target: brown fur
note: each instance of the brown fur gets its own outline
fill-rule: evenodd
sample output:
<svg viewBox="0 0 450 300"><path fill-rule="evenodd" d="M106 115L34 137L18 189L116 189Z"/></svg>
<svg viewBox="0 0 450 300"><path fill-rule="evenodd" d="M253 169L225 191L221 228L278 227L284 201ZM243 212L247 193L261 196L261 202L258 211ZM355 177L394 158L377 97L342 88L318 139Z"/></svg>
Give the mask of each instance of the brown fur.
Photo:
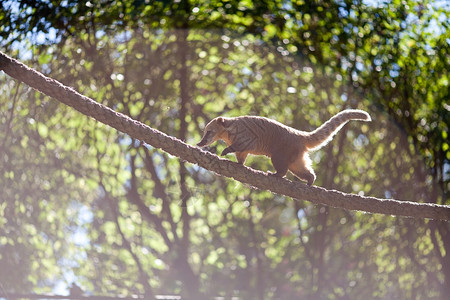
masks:
<svg viewBox="0 0 450 300"><path fill-rule="evenodd" d="M265 155L271 158L272 163L276 171L275 176L282 177L286 174L289 169L297 178L307 181L308 185L312 185L315 180L316 176L311 166L311 161L309 157L309 151L317 150L326 145L340 129L346 123L350 120L354 120L371 121L369 114L361 110L352 110L348 109L341 112L334 116L314 131L310 132L300 131L282 124L276 121L267 118L254 116L244 116L231 118L223 117L218 117L210 121L205 128L203 137L198 146L204 147L218 140L223 140L229 146L221 153L224 155L234 152L239 163L244 164L247 154L261 155Z"/></svg>

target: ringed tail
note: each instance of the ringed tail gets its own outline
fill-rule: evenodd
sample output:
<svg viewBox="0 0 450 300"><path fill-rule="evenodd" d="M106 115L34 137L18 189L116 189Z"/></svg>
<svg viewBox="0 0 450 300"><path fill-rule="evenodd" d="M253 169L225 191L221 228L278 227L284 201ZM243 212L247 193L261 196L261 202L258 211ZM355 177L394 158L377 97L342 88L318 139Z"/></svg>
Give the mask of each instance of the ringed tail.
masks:
<svg viewBox="0 0 450 300"><path fill-rule="evenodd" d="M346 110L342 111L332 117L315 130L309 133L306 143L306 147L310 150L317 150L324 146L333 139L334 135L350 120L371 121L370 115L366 112L361 110L351 109Z"/></svg>

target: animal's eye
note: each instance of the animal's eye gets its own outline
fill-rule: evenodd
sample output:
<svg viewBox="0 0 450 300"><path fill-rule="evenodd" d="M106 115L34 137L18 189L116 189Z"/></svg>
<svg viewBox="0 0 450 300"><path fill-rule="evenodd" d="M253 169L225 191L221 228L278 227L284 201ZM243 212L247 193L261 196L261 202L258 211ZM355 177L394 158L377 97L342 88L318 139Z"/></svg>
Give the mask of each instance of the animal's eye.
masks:
<svg viewBox="0 0 450 300"><path fill-rule="evenodd" d="M208 130L205 135L205 137L210 137L213 133L213 131L209 130Z"/></svg>

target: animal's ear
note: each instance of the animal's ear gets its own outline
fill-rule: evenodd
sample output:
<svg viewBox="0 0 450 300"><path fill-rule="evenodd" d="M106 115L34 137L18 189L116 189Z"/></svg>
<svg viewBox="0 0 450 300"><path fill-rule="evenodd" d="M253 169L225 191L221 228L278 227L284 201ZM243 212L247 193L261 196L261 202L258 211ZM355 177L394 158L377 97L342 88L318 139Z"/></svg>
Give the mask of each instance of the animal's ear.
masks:
<svg viewBox="0 0 450 300"><path fill-rule="evenodd" d="M217 120L218 124L219 124L224 127L228 127L230 124L229 120L226 120L228 119L222 117L218 117Z"/></svg>

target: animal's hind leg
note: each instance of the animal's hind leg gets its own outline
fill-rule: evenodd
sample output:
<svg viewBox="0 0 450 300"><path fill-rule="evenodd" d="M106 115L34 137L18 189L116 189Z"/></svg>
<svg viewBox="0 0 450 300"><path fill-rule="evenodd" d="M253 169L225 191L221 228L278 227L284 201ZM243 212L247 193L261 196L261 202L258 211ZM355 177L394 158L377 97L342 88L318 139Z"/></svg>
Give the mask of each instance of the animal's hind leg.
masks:
<svg viewBox="0 0 450 300"><path fill-rule="evenodd" d="M302 180L306 181L309 186L311 186L314 182L316 178L314 171L306 169L302 171L289 169L295 176Z"/></svg>
<svg viewBox="0 0 450 300"><path fill-rule="evenodd" d="M305 155L299 157L299 158L289 165L289 171L290 171L298 178L307 182L307 184L311 186L314 182L316 178L315 172L314 171L311 166L311 161L307 153L303 154Z"/></svg>
<svg viewBox="0 0 450 300"><path fill-rule="evenodd" d="M287 159L285 155L278 155L274 154L276 155L272 155L271 160L274 167L276 171L273 175L277 177L281 177L285 176L288 170L288 163Z"/></svg>

